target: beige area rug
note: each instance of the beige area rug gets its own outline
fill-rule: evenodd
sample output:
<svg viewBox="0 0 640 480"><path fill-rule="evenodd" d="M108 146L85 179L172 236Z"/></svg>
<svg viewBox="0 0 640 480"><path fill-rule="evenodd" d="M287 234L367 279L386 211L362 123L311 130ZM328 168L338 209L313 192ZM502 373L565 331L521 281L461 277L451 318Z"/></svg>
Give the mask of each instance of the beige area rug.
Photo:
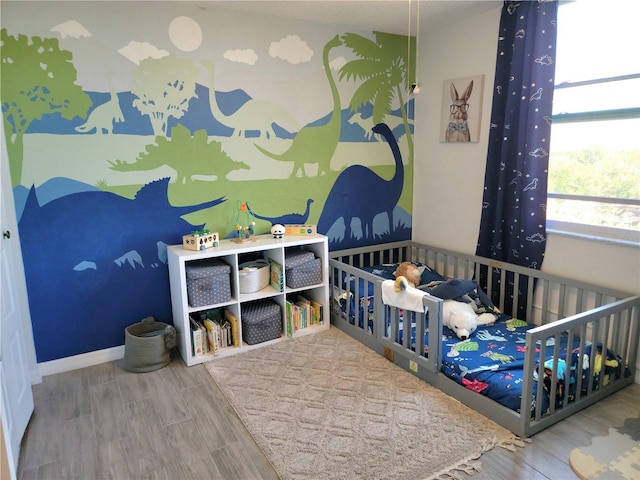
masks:
<svg viewBox="0 0 640 480"><path fill-rule="evenodd" d="M631 418L626 420L624 426L616 429L610 427L608 435L593 438L591 446L576 448L570 452L569 462L574 472L583 480L636 480L640 479L640 418Z"/></svg>
<svg viewBox="0 0 640 480"><path fill-rule="evenodd" d="M513 449L514 444L523 445L512 433L395 365L334 327L325 331L207 363L206 367L283 480L314 479L422 479L454 476L461 472L471 474L481 468L478 459L482 453L498 445Z"/></svg>

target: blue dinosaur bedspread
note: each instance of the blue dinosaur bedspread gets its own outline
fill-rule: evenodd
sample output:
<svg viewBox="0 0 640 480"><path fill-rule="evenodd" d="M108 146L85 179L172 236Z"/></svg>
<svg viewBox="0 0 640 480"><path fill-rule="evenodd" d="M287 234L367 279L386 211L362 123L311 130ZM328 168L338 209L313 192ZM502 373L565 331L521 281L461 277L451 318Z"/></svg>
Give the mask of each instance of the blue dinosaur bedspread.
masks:
<svg viewBox="0 0 640 480"><path fill-rule="evenodd" d="M469 340L460 341L452 330L443 327L441 370L447 377L471 390L486 396L515 411L520 411L525 351L525 332L536 326L503 315L495 324L479 327ZM372 330L373 320L369 307L373 299L373 284L366 282L355 282L353 278L343 278L342 283L347 292L340 301L344 313L349 302L350 322L354 323L354 311L359 310L359 325L363 328L364 318L368 319L368 328ZM570 402L574 397L577 382L575 376L578 363L579 338L574 337L569 378L560 378L554 397L558 408L563 398L563 388L568 388ZM550 397L549 393L552 356L554 351L553 343L548 342L545 352L543 375L546 393L543 397L542 413L549 409ZM614 353L607 351L604 374L609 375L620 375L620 360ZM588 360L591 354L591 346L587 345L583 354L583 390L587 388L590 375ZM384 278L392 278L395 265L382 265L365 269ZM560 358L567 358L567 336L560 336ZM537 371L532 390L531 411L535 410L538 384ZM436 272L427 270L424 283L443 278ZM596 370L598 374L602 349L599 344L597 352ZM429 355L427 350L429 330L427 320L424 355ZM558 375L563 377L565 368L562 361L558 367ZM397 341L402 342L403 333L401 321ZM415 347L415 324L411 333L411 343ZM389 332L389 319L385 321ZM537 365L541 361L536 357Z"/></svg>
<svg viewBox="0 0 640 480"><path fill-rule="evenodd" d="M490 326L479 327L469 340L459 341L454 332L445 327L443 334L441 371L448 377L470 389L495 400L514 411L520 411L525 351L525 332L535 326L516 319L509 319ZM548 410L551 398L555 399L556 409L561 407L565 393L564 389L568 389L568 401L573 401L576 397L580 339L574 336L572 345L568 345L568 335L562 335L556 340L551 336L547 341L544 360L539 359L540 346L536 346L536 365L532 392L531 411L536 408L535 400L540 377L542 377L544 391L542 413ZM619 377L622 370L622 359L608 349L605 358L603 376L599 375L602 365L602 344L597 345L593 369L589 364L591 356L592 345L588 344L583 350L581 391L586 393L591 378L593 389L597 389L600 378L606 384L611 376ZM553 356L555 348L555 341L559 342L559 357L555 374L557 381L556 392L550 395L551 382L550 378L553 374ZM571 362L567 376L565 358L570 358Z"/></svg>
<svg viewBox="0 0 640 480"><path fill-rule="evenodd" d="M467 341L460 341L451 330L445 327L443 333L441 371L448 377L469 389L493 399L513 410L520 412L525 347L525 331L535 326L515 319L510 319L490 326L481 326ZM534 382L531 409L535 409L535 398L537 391L537 382ZM548 403L542 406L542 412L547 411ZM561 352L566 351L566 345L562 345ZM548 348L546 352L553 352Z"/></svg>

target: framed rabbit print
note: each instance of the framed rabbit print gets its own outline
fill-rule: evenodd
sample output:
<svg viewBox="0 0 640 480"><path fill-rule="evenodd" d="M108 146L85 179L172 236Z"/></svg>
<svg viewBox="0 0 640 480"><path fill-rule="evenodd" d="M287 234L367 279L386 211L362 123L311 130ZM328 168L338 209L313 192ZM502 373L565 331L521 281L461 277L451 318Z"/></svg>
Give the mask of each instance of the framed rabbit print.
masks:
<svg viewBox="0 0 640 480"><path fill-rule="evenodd" d="M484 82L484 75L477 75L444 81L441 120L442 129L441 136L441 141L447 143L474 143L479 141L482 112L482 105Z"/></svg>

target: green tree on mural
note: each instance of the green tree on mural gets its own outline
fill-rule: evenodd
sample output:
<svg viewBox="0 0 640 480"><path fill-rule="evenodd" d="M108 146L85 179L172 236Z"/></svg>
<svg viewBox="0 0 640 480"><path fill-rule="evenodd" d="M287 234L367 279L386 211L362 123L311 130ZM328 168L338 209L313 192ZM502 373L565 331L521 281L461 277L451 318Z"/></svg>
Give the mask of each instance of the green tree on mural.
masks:
<svg viewBox="0 0 640 480"><path fill-rule="evenodd" d="M169 117L180 119L188 109L190 99L196 97L195 87L198 76L198 70L190 60L180 59L174 56L167 56L160 59L148 58L140 62L139 66L134 72L132 94L139 97L133 101L133 106L139 110L143 115L148 115L155 135L166 135Z"/></svg>
<svg viewBox="0 0 640 480"><path fill-rule="evenodd" d="M41 119L43 115L57 113L63 118L69 120L77 116L85 118L91 103L90 97L76 84L77 74L75 67L71 62L72 56L71 52L59 48L58 39L45 39L20 35L17 38L8 34L6 29L1 29L1 62L2 74L0 82L0 93L2 105L3 123L6 138L12 185L16 186L21 183L24 149L24 135L33 121Z"/></svg>
<svg viewBox="0 0 640 480"><path fill-rule="evenodd" d="M187 128L179 124L172 128L170 139L163 136L157 136L155 144L147 145L144 152L139 155L135 162L131 163L118 160L114 162L109 161L110 169L123 172L128 171L149 171L166 165L176 171L178 184L185 184L192 181L192 177L196 175L209 176L215 175L218 179L225 178L230 171L250 168L242 162L233 161L222 149L221 143L217 141L209 142L206 130L197 130L192 137Z"/></svg>
<svg viewBox="0 0 640 480"><path fill-rule="evenodd" d="M409 91L410 85L415 80L415 63L409 57L409 51L415 52L415 37L410 37L379 32L374 32L376 42L357 34L351 33L344 34L342 38L344 45L351 49L359 58L346 63L339 71L339 79L358 80L363 82L354 92L350 105L351 112L356 112L364 105L370 102L373 106L372 120L374 125L378 123L384 122L385 116L391 112L394 99L399 103L409 147L410 162L413 162L413 139L410 133L410 127L403 93Z"/></svg>

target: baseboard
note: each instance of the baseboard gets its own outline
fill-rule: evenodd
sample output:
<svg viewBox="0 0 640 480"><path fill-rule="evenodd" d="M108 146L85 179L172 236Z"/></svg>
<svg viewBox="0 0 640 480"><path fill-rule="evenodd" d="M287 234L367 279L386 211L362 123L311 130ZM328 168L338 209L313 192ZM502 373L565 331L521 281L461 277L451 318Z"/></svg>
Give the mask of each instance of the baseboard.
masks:
<svg viewBox="0 0 640 480"><path fill-rule="evenodd" d="M38 363L39 375L31 371L31 376L32 384L36 384L41 382L41 377L78 369L120 359L124 357L124 346L120 346L111 348L87 353L52 361L46 362ZM634 382L640 384L640 361L637 366Z"/></svg>
<svg viewBox="0 0 640 480"><path fill-rule="evenodd" d="M102 350L101 350L50 361L46 362L38 363L41 375L44 376L70 371L82 368L120 359L124 357L124 345Z"/></svg>

